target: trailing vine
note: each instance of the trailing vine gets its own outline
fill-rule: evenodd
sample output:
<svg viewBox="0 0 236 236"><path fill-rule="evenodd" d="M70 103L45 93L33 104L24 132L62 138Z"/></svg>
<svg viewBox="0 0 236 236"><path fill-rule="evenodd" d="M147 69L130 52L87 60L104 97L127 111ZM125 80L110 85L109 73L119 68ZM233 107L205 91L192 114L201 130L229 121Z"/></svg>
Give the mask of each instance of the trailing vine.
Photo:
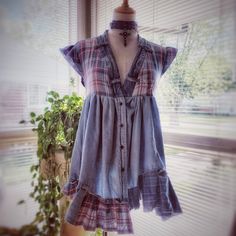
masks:
<svg viewBox="0 0 236 236"><path fill-rule="evenodd" d="M25 235L56 236L60 231L60 227L64 222L64 215L69 203L69 199L66 198L61 191L61 188L67 180L69 173L70 161L74 142L83 104L83 98L78 96L73 92L71 96L65 95L62 99L56 91L52 91L48 92L47 100L50 104L50 107L46 107L43 114L37 115L33 112L29 113L31 118L30 122L36 126L31 130L37 133L38 140L37 141L38 146L37 151L38 163L31 166L30 170L32 174L33 179L31 183L33 190L30 195L39 205L38 211L35 216L34 220L28 225L23 226L25 230ZM27 123L24 120L19 123ZM60 200L63 203L60 205Z"/></svg>

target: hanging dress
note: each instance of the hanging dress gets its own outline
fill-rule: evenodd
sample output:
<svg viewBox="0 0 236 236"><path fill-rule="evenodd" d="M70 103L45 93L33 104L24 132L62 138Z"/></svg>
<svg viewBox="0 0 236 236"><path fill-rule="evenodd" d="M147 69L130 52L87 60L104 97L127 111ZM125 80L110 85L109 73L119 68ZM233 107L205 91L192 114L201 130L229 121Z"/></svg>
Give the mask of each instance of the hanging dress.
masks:
<svg viewBox="0 0 236 236"><path fill-rule="evenodd" d="M59 49L63 56L81 77L81 83L86 88L86 93L73 148L69 179L61 191L66 195L71 197L71 203L67 210L65 220L73 225L83 225L85 230L94 231L99 227L106 231L114 231L120 234L134 234L130 210L140 208L140 203L142 203L144 213L154 211L164 221L183 212L176 194L169 177L166 167L162 133L159 112L156 100L153 94L157 80L164 74L176 56L178 49L173 47L165 47L149 41L138 34L138 50L124 83L121 83L119 71L108 38L108 28L101 35L88 39L84 39Z"/></svg>

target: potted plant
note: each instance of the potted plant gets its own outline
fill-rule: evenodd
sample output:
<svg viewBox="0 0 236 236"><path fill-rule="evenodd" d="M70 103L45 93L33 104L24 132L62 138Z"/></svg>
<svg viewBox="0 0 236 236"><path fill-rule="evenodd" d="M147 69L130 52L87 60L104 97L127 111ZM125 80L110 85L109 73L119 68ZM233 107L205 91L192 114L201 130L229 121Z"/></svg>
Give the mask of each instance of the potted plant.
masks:
<svg viewBox="0 0 236 236"><path fill-rule="evenodd" d="M60 231L60 227L63 227L65 212L69 204L70 199L62 194L61 189L68 178L71 158L73 146L75 139L83 103L83 98L78 96L73 92L71 96L65 95L62 99L56 91L51 91L47 93L48 95L47 100L50 104L50 107L46 107L43 114L37 115L33 112L30 113L31 118L30 123L37 125L32 130L37 133L38 140L37 141L38 146L37 151L38 163L31 166L30 170L33 178L31 184L34 188L30 195L39 205L39 209L33 221L28 225L23 227L27 230L35 233L31 235L45 235L56 236ZM19 123L26 123L24 120Z"/></svg>

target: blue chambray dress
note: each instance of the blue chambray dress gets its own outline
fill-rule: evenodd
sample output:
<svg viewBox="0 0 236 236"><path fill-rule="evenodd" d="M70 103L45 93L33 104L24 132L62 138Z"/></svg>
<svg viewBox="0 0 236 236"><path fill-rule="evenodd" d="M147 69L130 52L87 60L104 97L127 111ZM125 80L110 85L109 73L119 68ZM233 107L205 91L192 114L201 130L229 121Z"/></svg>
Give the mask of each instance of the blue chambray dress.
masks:
<svg viewBox="0 0 236 236"><path fill-rule="evenodd" d="M121 82L118 67L112 51L108 36L108 28L103 33L95 37L81 40L74 44L71 44L59 49L63 56L81 77L81 83L87 89L73 149L69 180L64 186L62 192L71 197L72 200L64 219L72 225L83 225L84 229L94 231L99 227L106 231L115 231L119 234L133 234L134 232L130 215L130 210L140 208L140 203L142 203L144 213L154 211L163 221L183 212L176 194L169 177L166 167L165 157L159 112L156 100L153 94L158 80L166 71L176 56L178 49L173 47L164 47L148 40L138 35L138 50L123 85Z"/></svg>

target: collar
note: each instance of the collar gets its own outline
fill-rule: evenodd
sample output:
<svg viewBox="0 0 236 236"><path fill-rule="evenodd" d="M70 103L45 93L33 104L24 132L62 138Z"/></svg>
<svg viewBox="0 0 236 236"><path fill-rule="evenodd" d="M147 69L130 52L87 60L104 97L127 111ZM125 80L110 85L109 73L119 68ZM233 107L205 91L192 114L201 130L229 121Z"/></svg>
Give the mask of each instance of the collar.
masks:
<svg viewBox="0 0 236 236"><path fill-rule="evenodd" d="M97 47L105 45L108 45L109 44L108 37L108 29L106 29L102 34L97 37L96 44L95 46ZM142 37L138 34L138 46L142 47L146 50L148 51L152 51L151 45L150 45L146 39Z"/></svg>

